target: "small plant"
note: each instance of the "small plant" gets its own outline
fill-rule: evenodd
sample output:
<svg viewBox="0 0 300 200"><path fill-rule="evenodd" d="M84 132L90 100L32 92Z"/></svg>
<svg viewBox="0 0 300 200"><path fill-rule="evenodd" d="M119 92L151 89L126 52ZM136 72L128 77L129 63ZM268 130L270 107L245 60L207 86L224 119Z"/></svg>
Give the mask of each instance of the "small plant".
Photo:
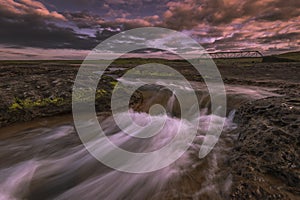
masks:
<svg viewBox="0 0 300 200"><path fill-rule="evenodd" d="M118 82L116 81L111 81L110 83L114 88L116 86Z"/></svg>
<svg viewBox="0 0 300 200"><path fill-rule="evenodd" d="M64 103L64 99L59 97L57 98L45 98L36 100L32 100L28 98L24 99L24 100L17 98L16 97L14 101L9 108L9 110L26 109L34 107L41 107L46 106L51 104L54 105L61 105Z"/></svg>
<svg viewBox="0 0 300 200"><path fill-rule="evenodd" d="M103 89L98 89L96 92L96 99L98 99L102 97L106 94L107 94L107 91Z"/></svg>

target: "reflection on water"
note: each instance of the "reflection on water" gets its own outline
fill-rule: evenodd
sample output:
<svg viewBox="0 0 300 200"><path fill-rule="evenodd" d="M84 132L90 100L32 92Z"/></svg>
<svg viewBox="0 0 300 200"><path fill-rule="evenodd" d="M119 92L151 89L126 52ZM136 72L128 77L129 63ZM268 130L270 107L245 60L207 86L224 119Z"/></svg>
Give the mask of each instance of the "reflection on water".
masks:
<svg viewBox="0 0 300 200"><path fill-rule="evenodd" d="M198 153L210 121L212 118L216 129L220 126L218 122L219 116L209 114L203 109L199 119L200 123L196 128L190 119L181 121L168 113L172 113L175 99L172 94L167 102L168 114L158 114L152 123L158 123L165 119L165 126L154 136L149 139L133 138L120 130L110 116L101 122L107 136L112 142L126 150L134 152L149 152L160 148L169 143L177 132L179 124L183 122L182 142L191 129L197 130L197 135L187 152L178 160L171 165L155 172L140 174L135 174L120 172L109 168L102 164L90 155L81 143L71 122L67 121L49 125L45 124L34 128L20 130L15 134L0 140L0 200L17 199L133 199L226 199L231 187L231 176L226 169L226 158L232 147L236 136L229 131L237 127L233 122L234 112L229 113L226 119L224 130L219 141L211 153L203 159L198 159ZM140 125L149 123L149 114L131 111L131 117ZM95 145L102 151L106 153L106 146L101 137L100 139L91 141L88 145ZM127 124L127 129L136 134L140 134L140 130L133 130L132 124ZM148 165L156 163L141 163L141 167Z"/></svg>

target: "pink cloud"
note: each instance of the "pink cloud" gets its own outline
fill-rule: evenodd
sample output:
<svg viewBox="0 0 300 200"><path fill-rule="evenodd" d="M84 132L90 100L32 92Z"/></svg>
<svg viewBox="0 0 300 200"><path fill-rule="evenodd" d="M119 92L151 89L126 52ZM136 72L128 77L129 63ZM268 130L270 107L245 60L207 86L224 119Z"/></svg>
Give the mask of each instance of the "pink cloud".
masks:
<svg viewBox="0 0 300 200"><path fill-rule="evenodd" d="M1 4L0 11L10 13L16 15L35 15L40 16L45 18L61 20L66 20L66 18L62 15L55 11L50 11L40 2L32 0L21 0L17 2L13 0L0 0L0 6Z"/></svg>

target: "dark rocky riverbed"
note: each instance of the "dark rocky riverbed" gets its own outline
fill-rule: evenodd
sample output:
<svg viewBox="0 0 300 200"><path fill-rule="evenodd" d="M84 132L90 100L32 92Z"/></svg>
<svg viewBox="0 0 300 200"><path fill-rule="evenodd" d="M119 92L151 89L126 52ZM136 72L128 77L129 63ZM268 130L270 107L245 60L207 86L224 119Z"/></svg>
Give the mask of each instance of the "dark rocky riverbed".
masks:
<svg viewBox="0 0 300 200"><path fill-rule="evenodd" d="M233 64L218 66L225 84L240 86L249 86L275 88L271 91L279 95L256 100L240 101L241 105L237 103L235 121L238 126L232 133L238 136L228 156L222 165L232 176L231 188L228 196L224 194L223 199L300 199L300 96L300 63L294 62L292 63L255 63L248 66L241 66ZM51 62L29 63L20 62L16 64L5 63L0 65L0 127L11 126L19 122L25 122L44 117L57 116L71 113L71 104L72 88L79 66L78 64L58 63ZM96 106L98 112L110 111L110 98L111 92L116 83L116 78L123 73L124 68L135 66L131 63L127 65L117 63L112 66L113 70L107 71L100 83L96 95ZM179 62L170 62L170 65L193 81L201 81L200 77L195 75L188 64ZM138 94L132 98L133 103L138 104L143 98ZM177 183L178 187L185 188L184 184L189 185L185 179L180 186L180 179ZM0 131L1 136L6 134L2 132L3 127ZM1 162L5 160L2 156Z"/></svg>

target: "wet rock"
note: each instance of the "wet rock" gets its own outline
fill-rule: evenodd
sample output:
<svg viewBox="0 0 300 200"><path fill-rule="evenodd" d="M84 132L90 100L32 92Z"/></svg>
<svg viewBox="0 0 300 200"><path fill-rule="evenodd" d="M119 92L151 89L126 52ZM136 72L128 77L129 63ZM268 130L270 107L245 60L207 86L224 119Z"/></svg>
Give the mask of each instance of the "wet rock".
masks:
<svg viewBox="0 0 300 200"><path fill-rule="evenodd" d="M240 135L231 157L230 162L234 179L231 196L231 199L295 199L299 198L300 176L299 168L300 170L299 139L300 135L299 124L300 109L296 107L297 101L289 100L288 91L286 97L274 97L263 100L259 100L254 102L243 105L238 111L237 119L240 123L239 127L236 131L240 132ZM292 105L295 109L289 109ZM262 181L254 181L260 178ZM288 102L288 104L284 104L281 102Z"/></svg>

